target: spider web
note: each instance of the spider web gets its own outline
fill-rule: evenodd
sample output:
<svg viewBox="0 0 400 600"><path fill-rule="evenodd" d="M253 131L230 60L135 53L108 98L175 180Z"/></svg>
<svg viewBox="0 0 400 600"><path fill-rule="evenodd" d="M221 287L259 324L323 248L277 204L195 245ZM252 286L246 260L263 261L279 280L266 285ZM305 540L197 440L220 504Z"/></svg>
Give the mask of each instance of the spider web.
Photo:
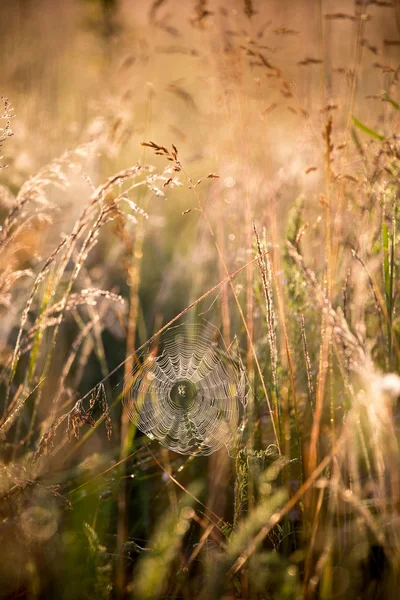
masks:
<svg viewBox="0 0 400 600"><path fill-rule="evenodd" d="M148 349L139 356L132 375L124 381L123 401L129 416L139 429L151 439L157 439L162 445L175 452L186 455L208 455L225 446L230 453L237 445L244 427L244 417L246 402L246 377L241 361L235 358L230 350L225 348L219 331L209 324L196 326L185 324L177 327L171 327L160 337L158 350Z"/></svg>

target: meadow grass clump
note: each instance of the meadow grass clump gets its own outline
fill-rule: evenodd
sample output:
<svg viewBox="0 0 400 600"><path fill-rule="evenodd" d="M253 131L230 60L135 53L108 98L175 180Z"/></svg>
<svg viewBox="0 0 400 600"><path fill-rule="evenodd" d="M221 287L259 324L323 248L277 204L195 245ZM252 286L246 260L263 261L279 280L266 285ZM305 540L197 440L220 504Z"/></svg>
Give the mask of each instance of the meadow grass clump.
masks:
<svg viewBox="0 0 400 600"><path fill-rule="evenodd" d="M129 0L23 4L4 1L9 21L0 23L0 47L7 59L2 74L0 228L0 598L229 599L396 599L400 584L399 453L399 250L399 10L392 2L302 3L223 2L159 0L134 4Z"/></svg>

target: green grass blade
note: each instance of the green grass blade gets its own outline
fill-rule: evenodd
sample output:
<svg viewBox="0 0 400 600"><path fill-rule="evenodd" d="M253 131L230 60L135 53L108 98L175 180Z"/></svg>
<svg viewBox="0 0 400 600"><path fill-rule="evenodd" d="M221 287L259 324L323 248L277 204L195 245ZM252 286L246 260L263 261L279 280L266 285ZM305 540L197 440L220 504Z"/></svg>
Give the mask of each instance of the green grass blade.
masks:
<svg viewBox="0 0 400 600"><path fill-rule="evenodd" d="M392 358L392 334L393 298L393 286L394 264L394 239L392 234L391 239L391 243L390 245L388 228L385 221L382 222L382 237L383 259L383 266L384 284L386 307L388 318L387 326L388 330L388 355L389 367L391 366Z"/></svg>
<svg viewBox="0 0 400 600"><path fill-rule="evenodd" d="M379 141L385 141L385 137L374 130L370 128L364 124L355 117L353 115L353 122L355 126L356 127L371 137Z"/></svg>
<svg viewBox="0 0 400 600"><path fill-rule="evenodd" d="M400 105L390 97L387 93L388 92L384 92L382 96L382 99L385 101L390 103L395 110L400 111Z"/></svg>

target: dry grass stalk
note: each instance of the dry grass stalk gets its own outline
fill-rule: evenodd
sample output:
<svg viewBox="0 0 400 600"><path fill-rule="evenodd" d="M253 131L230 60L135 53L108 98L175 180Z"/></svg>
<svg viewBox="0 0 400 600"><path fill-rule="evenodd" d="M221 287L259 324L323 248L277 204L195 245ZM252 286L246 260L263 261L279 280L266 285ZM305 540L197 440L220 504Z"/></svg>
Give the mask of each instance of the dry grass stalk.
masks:
<svg viewBox="0 0 400 600"><path fill-rule="evenodd" d="M305 278L308 283L317 303L318 308L326 315L328 325L332 327L332 331L339 344L343 345L347 357L350 361L353 369L362 373L367 373L370 366L370 360L359 339L351 332L348 324L339 308L335 310L332 306L318 282L315 274L306 266L303 258L289 241L287 242L288 252L302 271Z"/></svg>
<svg viewBox="0 0 400 600"><path fill-rule="evenodd" d="M10 119L16 116L13 113L13 109L10 102L8 98L1 96L0 100L3 104L3 114L0 114L0 119L6 119L6 124L4 128L0 128L0 151L1 151L4 141L10 137L14 135L10 125ZM4 164L0 164L0 170L5 168L9 165ZM0 156L0 160L2 160L3 156Z"/></svg>
<svg viewBox="0 0 400 600"><path fill-rule="evenodd" d="M133 179L143 172L145 176L143 184L153 186L154 177L145 174L152 170L146 166L137 165L122 171L111 177L103 184L94 190L89 201L75 225L71 234L65 238L50 255L37 276L24 308L17 339L14 349L11 367L10 384L13 380L19 360L24 328L35 297L41 284L55 260L61 256L57 271L57 281L60 281L74 253L76 245L86 230L86 235L78 252L73 271L68 280L68 284L62 298L57 307L58 317L52 337L53 350L73 286L91 249L97 242L99 231L105 224L116 216L122 214L119 207L119 202L127 202L132 210L145 216L147 215L128 197L127 192L120 192L112 202L107 199L107 194L116 186L121 187L123 183ZM30 199L29 190L33 190L38 193L42 186L52 184L52 179L41 174L31 179L27 190L21 192L9 216L6 229L10 230L15 219L22 207ZM70 159L72 153L66 153L43 170L43 173L56 173L60 181L65 183L61 168L64 163ZM51 365L52 349L48 356L47 365L44 372L44 376ZM99 205L100 210L96 218L94 212ZM84 150L80 149L76 153L79 157Z"/></svg>
<svg viewBox="0 0 400 600"><path fill-rule="evenodd" d="M278 357L276 339L276 319L273 299L272 278L270 259L269 254L264 258L258 258L258 264L261 276L265 300L268 335L268 339L270 350L272 372L273 384L276 394L277 386L277 367ZM258 253L259 257L261 257L263 253L261 242L255 223L253 223L253 227L256 238Z"/></svg>
<svg viewBox="0 0 400 600"><path fill-rule="evenodd" d="M308 350L306 333L305 328L304 314L300 311L301 334L302 336L303 349L305 361L307 377L308 388L309 400L314 413L314 388L312 375L311 370L311 363Z"/></svg>

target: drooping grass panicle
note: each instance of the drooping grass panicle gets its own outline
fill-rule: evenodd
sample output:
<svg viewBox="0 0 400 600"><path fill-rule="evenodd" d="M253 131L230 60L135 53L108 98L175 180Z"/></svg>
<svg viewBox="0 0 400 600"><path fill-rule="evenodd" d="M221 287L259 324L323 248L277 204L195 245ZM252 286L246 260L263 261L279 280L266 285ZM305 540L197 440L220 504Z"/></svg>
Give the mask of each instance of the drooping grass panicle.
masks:
<svg viewBox="0 0 400 600"><path fill-rule="evenodd" d="M34 465L41 456L51 454L55 448L55 440L58 429L65 420L67 421L66 435L69 441L74 436L78 441L80 437L80 429L82 425L86 424L93 428L96 423L93 414L97 406L100 408L102 416L104 420L108 438L110 439L112 432L112 426L108 403L106 397L105 389L103 384L99 384L91 395L88 409L85 408L81 399L76 402L71 410L56 419L42 436L33 458Z"/></svg>

